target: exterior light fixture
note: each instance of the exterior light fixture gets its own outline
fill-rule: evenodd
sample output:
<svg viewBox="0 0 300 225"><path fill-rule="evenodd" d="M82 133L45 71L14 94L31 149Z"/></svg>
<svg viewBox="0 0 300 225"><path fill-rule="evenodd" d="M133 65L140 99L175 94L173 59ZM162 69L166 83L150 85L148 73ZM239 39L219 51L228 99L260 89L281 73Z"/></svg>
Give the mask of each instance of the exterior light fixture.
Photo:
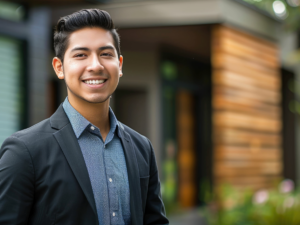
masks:
<svg viewBox="0 0 300 225"><path fill-rule="evenodd" d="M273 5L273 11L275 12L276 16L277 16L282 19L285 19L287 16L288 15L287 12L285 4L281 1L280 0L276 0L275 2L274 0L272 7Z"/></svg>

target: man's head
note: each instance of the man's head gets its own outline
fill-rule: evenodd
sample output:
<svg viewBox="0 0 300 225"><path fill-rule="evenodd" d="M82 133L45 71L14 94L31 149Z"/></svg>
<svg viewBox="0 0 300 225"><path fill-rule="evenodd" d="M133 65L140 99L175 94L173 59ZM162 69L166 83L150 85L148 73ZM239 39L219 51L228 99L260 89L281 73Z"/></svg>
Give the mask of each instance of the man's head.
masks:
<svg viewBox="0 0 300 225"><path fill-rule="evenodd" d="M119 37L114 27L112 20L107 12L96 9L86 9L61 18L58 22L54 36L54 45L56 56L53 60L53 67L59 79L64 79L67 85L69 101L86 103L101 103L106 102L113 93L118 85L119 79L122 75L122 70L123 58L120 54L120 44Z"/></svg>
<svg viewBox="0 0 300 225"><path fill-rule="evenodd" d="M118 34L114 26L114 24L109 14L105 11L97 9L84 9L69 15L63 17L59 19L56 27L54 33L54 48L56 56L63 62L65 52L68 46L69 35L73 32L86 27L99 27L109 31L114 39L114 45L119 56L121 55L120 48L120 39Z"/></svg>

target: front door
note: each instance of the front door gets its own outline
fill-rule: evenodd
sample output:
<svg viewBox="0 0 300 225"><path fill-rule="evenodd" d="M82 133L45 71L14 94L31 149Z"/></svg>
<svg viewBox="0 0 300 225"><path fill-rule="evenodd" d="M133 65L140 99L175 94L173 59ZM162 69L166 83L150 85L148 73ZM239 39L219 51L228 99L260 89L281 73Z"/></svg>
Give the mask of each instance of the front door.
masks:
<svg viewBox="0 0 300 225"><path fill-rule="evenodd" d="M163 126L163 146L164 152L163 159L163 195L167 210L172 211L173 207L190 208L194 207L202 201L200 187L200 183L210 179L211 169L210 160L211 162L211 145L210 141L211 119L211 99L210 64L198 61L184 58L175 54L163 53L161 63L162 90Z"/></svg>

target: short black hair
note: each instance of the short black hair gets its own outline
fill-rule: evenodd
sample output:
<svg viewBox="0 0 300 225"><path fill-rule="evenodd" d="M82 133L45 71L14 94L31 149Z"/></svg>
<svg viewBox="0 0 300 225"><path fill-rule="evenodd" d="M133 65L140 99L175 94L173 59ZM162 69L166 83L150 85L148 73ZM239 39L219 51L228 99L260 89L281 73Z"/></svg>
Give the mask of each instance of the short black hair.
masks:
<svg viewBox="0 0 300 225"><path fill-rule="evenodd" d="M110 31L114 41L114 44L119 58L121 54L120 49L120 38L109 13L103 10L97 9L84 9L79 11L78 11L71 14L63 17L59 19L55 28L54 35L54 45L55 55L63 62L65 52L68 46L68 40L71 33L80 29L87 27L99 27L104 29Z"/></svg>

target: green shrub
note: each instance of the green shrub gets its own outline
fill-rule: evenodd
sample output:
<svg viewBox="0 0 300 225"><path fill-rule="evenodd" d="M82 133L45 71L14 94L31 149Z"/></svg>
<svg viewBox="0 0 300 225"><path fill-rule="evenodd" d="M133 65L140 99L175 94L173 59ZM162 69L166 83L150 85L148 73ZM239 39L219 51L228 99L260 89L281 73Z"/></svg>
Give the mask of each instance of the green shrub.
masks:
<svg viewBox="0 0 300 225"><path fill-rule="evenodd" d="M283 180L277 189L269 190L261 190L254 192L247 190L242 191L227 185L222 186L216 198L214 199L201 209L201 213L205 216L210 225L300 225L300 191L294 189L294 183L290 180Z"/></svg>

